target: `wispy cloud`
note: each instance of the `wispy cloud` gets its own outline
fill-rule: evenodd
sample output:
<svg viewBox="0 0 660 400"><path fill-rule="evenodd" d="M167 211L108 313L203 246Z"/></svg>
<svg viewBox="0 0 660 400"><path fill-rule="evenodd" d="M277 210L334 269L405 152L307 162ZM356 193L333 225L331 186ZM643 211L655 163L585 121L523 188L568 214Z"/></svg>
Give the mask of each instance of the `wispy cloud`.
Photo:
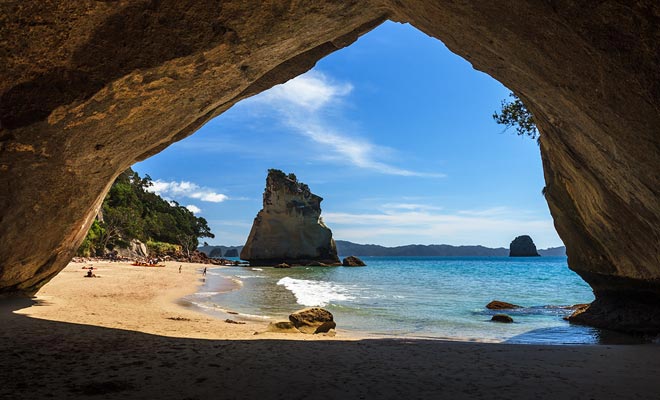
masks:
<svg viewBox="0 0 660 400"><path fill-rule="evenodd" d="M349 136L336 125L338 111L341 107L343 99L353 91L353 86L349 83L336 83L323 73L316 71L311 71L282 84L276 86L252 99L253 102L266 104L278 113L283 123L299 134L322 146L325 154L324 158L350 164L357 167L389 175L429 177L444 177L442 173L431 173L415 171L395 166L383 159L384 155L396 153L394 149L378 145L358 136L354 131Z"/></svg>
<svg viewBox="0 0 660 400"><path fill-rule="evenodd" d="M194 183L187 181L172 181L154 180L152 186L147 189L167 199L186 198L196 199L207 202L219 203L229 199L228 195L218 193L211 189L202 187Z"/></svg>

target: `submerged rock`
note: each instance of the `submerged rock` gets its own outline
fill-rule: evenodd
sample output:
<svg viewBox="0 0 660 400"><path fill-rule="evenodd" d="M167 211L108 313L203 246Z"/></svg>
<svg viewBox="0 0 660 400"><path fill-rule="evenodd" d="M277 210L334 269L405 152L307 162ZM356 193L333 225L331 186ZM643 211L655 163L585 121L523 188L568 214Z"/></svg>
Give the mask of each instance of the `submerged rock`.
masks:
<svg viewBox="0 0 660 400"><path fill-rule="evenodd" d="M263 199L263 207L254 220L252 228L246 243L241 252L241 259L248 260L251 265L276 265L285 263L291 265L305 265L314 262L330 265L340 265L331 230L322 222L320 204L323 199L312 193L307 185L298 181L294 174L285 175L281 170L271 169L268 174Z"/></svg>
<svg viewBox="0 0 660 400"><path fill-rule="evenodd" d="M522 308L521 306L510 303L497 300L494 300L489 303L486 306L487 309L495 310L506 309L511 309Z"/></svg>
<svg viewBox="0 0 660 400"><path fill-rule="evenodd" d="M491 320L492 322L507 323L514 323L513 318L505 314L496 314L492 316Z"/></svg>
<svg viewBox="0 0 660 400"><path fill-rule="evenodd" d="M336 324L333 319L333 315L327 310L317 307L311 307L313 308L308 308L297 311L289 315L289 319L291 322L300 332L310 334L323 333L327 332L336 327Z"/></svg>
<svg viewBox="0 0 660 400"><path fill-rule="evenodd" d="M344 266L348 266L352 267L357 266L366 266L366 265L362 260L355 256L349 256L345 258L344 257L342 264Z"/></svg>
<svg viewBox="0 0 660 400"><path fill-rule="evenodd" d="M527 235L517 236L511 243L510 246L510 257L533 257L540 256L533 241L531 237Z"/></svg>

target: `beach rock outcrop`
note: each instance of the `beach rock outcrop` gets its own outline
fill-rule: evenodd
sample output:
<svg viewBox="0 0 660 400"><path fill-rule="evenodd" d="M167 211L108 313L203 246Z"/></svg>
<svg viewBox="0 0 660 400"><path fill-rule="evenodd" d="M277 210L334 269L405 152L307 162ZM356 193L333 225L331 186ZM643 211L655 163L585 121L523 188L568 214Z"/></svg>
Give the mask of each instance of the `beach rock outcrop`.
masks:
<svg viewBox="0 0 660 400"><path fill-rule="evenodd" d="M147 257L149 254L146 245L137 239L134 239L129 242L127 247L124 248L120 247L116 248L117 254L120 258L126 258L133 259L141 257Z"/></svg>
<svg viewBox="0 0 660 400"><path fill-rule="evenodd" d="M270 322L266 330L267 332L282 333L301 333L294 325L291 321L276 321L274 322Z"/></svg>
<svg viewBox="0 0 660 400"><path fill-rule="evenodd" d="M497 300L490 301L486 306L487 309L495 310L510 309L522 308L521 306L510 303Z"/></svg>
<svg viewBox="0 0 660 400"><path fill-rule="evenodd" d="M533 257L540 256L533 241L531 237L527 235L523 235L515 238L510 244L510 250L509 257Z"/></svg>
<svg viewBox="0 0 660 400"><path fill-rule="evenodd" d="M366 266L366 264L359 258L355 256L348 256L343 259L342 264L344 266L353 267L362 266Z"/></svg>
<svg viewBox="0 0 660 400"><path fill-rule="evenodd" d="M496 314L492 316L491 320L492 322L507 323L514 323L513 318L508 315L504 314Z"/></svg>
<svg viewBox="0 0 660 400"><path fill-rule="evenodd" d="M331 313L323 308L314 307L312 308L306 308L295 312L289 315L289 320L300 332L309 334L324 333L336 327L336 324Z"/></svg>
<svg viewBox="0 0 660 400"><path fill-rule="evenodd" d="M236 103L309 70L321 58L348 45L387 19L412 25L440 41L476 69L490 75L517 93L532 113L541 133L539 142L546 184L544 193L559 236L566 245L569 266L592 286L596 300L581 316L583 322L618 330L660 330L655 317L660 311L660 228L659 175L660 71L660 8L656 0L586 2L573 0L555 2L517 1L515 8L504 2L447 2L416 0L378 0L294 3L275 0L260 2L200 0L195 2L138 0L121 2L64 0L51 2L33 1L3 2L0 6L0 259L0 295L32 295L68 263L85 236L113 179L121 172L186 137Z"/></svg>
<svg viewBox="0 0 660 400"><path fill-rule="evenodd" d="M294 174L287 175L280 170L272 169L268 172L263 199L263 207L256 216L246 243L240 254L241 259L249 261L251 265L267 266L272 265L282 266L315 264L340 265L331 230L322 222L320 202L324 199L312 193L307 185L298 181Z"/></svg>

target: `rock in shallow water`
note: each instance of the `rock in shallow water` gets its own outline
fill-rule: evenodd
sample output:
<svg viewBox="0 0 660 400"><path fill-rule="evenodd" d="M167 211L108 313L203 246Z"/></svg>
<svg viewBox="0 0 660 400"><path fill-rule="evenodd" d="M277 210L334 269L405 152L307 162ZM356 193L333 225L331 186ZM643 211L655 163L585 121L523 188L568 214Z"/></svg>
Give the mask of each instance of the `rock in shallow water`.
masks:
<svg viewBox="0 0 660 400"><path fill-rule="evenodd" d="M491 320L492 322L507 323L514 323L513 318L505 314L496 314L492 316Z"/></svg>
<svg viewBox="0 0 660 400"><path fill-rule="evenodd" d="M352 266L350 267L359 266L366 266L366 265L362 260L355 256L349 256L345 258L344 257L342 264L344 266Z"/></svg>
<svg viewBox="0 0 660 400"><path fill-rule="evenodd" d="M511 309L522 308L521 306L510 303L497 300L494 300L489 303L486 306L487 309L497 310L504 309Z"/></svg>
<svg viewBox="0 0 660 400"><path fill-rule="evenodd" d="M254 220L252 228L246 243L241 252L241 258L249 261L251 265L307 265L311 263L322 265L340 265L331 230L322 222L320 204L323 199L312 193L307 185L298 181L294 174L285 174L281 170L271 169L268 174L263 199L263 207Z"/></svg>

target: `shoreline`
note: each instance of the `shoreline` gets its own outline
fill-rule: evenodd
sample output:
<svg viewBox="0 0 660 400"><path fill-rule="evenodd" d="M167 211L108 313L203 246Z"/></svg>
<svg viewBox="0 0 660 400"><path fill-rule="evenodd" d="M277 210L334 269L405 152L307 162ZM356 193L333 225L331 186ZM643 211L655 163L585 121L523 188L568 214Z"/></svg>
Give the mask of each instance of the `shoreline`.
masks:
<svg viewBox="0 0 660 400"><path fill-rule="evenodd" d="M43 398L64 399L97 397L106 399L147 398L171 399L238 398L278 399L283 398L335 399L432 398L470 399L481 398L506 399L542 399L587 398L655 399L660 389L660 345L528 345L401 338L371 338L355 337L341 330L335 336L271 333L254 335L265 323L230 324L176 304L176 299L194 292L200 283L202 264L169 263L165 268L134 267L117 263L93 263L98 278L84 278L83 264L70 265L44 287L36 298L0 302L0 398L25 399Z"/></svg>
<svg viewBox="0 0 660 400"><path fill-rule="evenodd" d="M265 332L270 320L259 320L241 317L219 307L213 316L186 298L193 296L205 282L201 272L203 268L215 269L230 268L226 266L210 266L206 264L176 262L170 261L162 263L166 267L149 267L133 266L128 262L87 261L83 262L72 262L38 292L32 306L15 311L15 313L38 319L53 321L129 330L145 333L173 337L207 339L243 339L332 340L353 340L363 338L354 333L338 329L336 336ZM222 277L230 283L217 289L226 291L240 289L241 282ZM87 270L82 267L94 266L95 279L83 277ZM241 324L227 323L224 319L236 319ZM177 272L180 264L182 272Z"/></svg>

